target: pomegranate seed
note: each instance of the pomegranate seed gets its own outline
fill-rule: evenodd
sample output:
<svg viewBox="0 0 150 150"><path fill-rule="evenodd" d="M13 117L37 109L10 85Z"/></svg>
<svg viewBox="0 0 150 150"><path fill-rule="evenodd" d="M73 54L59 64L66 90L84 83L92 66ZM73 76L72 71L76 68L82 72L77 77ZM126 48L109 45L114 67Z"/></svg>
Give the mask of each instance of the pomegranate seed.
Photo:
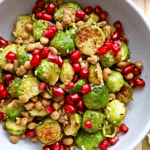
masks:
<svg viewBox="0 0 150 150"><path fill-rule="evenodd" d="M35 12L35 17L37 20L42 19L43 19L43 13L41 12L37 12L36 14Z"/></svg>
<svg viewBox="0 0 150 150"><path fill-rule="evenodd" d="M53 22L53 16L49 14L45 13L43 15L43 19L49 21L49 22Z"/></svg>
<svg viewBox="0 0 150 150"><path fill-rule="evenodd" d="M63 107L67 113L72 114L72 115L76 113L77 111L75 106L73 105L65 104Z"/></svg>
<svg viewBox="0 0 150 150"><path fill-rule="evenodd" d="M81 10L77 10L76 13L76 17L80 19L84 19L85 15L85 12Z"/></svg>
<svg viewBox="0 0 150 150"><path fill-rule="evenodd" d="M8 44L8 42L1 37L0 38L0 46L2 47L3 46L7 46Z"/></svg>
<svg viewBox="0 0 150 150"><path fill-rule="evenodd" d="M113 138L108 138L107 140L111 145L115 145L119 140L119 136L115 135L115 137Z"/></svg>
<svg viewBox="0 0 150 150"><path fill-rule="evenodd" d="M92 128L92 124L90 120L88 120L84 122L85 127L88 131L89 130Z"/></svg>
<svg viewBox="0 0 150 150"><path fill-rule="evenodd" d="M74 103L68 95L65 99L65 101L67 104L74 105Z"/></svg>
<svg viewBox="0 0 150 150"><path fill-rule="evenodd" d="M29 138L36 137L36 135L34 129L27 129L25 134L27 135L25 136L31 137Z"/></svg>
<svg viewBox="0 0 150 150"><path fill-rule="evenodd" d="M76 50L72 52L70 56L70 60L73 62L78 62L79 58L81 57L81 53L77 50Z"/></svg>
<svg viewBox="0 0 150 150"><path fill-rule="evenodd" d="M108 51L108 47L106 46L104 46L98 49L98 55L103 55L107 53Z"/></svg>
<svg viewBox="0 0 150 150"><path fill-rule="evenodd" d="M109 144L107 140L104 140L99 144L99 148L102 150L107 150L107 149L109 146Z"/></svg>
<svg viewBox="0 0 150 150"><path fill-rule="evenodd" d="M75 84L79 79L78 75L74 75L73 80L72 80Z"/></svg>
<svg viewBox="0 0 150 150"><path fill-rule="evenodd" d="M76 102L81 100L81 96L79 94L73 93L75 94L70 94L69 97L71 100L71 101Z"/></svg>
<svg viewBox="0 0 150 150"><path fill-rule="evenodd" d="M14 79L13 75L9 74L7 74L3 76L3 80L7 83L8 83L12 80Z"/></svg>
<svg viewBox="0 0 150 150"><path fill-rule="evenodd" d="M79 74L81 79L85 79L88 78L90 72L89 68L86 67L84 68L81 70L80 70Z"/></svg>
<svg viewBox="0 0 150 150"><path fill-rule="evenodd" d="M32 55L40 55L41 53L42 52L38 49L36 49L32 51Z"/></svg>
<svg viewBox="0 0 150 150"><path fill-rule="evenodd" d="M32 61L31 59L30 63L32 67L37 67L41 62L41 57L38 55L34 55L36 56L33 56Z"/></svg>
<svg viewBox="0 0 150 150"><path fill-rule="evenodd" d="M36 7L41 8L45 8L45 2L42 0L38 0L36 3Z"/></svg>
<svg viewBox="0 0 150 150"><path fill-rule="evenodd" d="M51 145L52 150L60 150L60 148L62 144L60 141L57 142Z"/></svg>
<svg viewBox="0 0 150 150"><path fill-rule="evenodd" d="M102 8L100 6L96 6L94 9L95 14L99 15L102 11Z"/></svg>
<svg viewBox="0 0 150 150"><path fill-rule="evenodd" d="M145 81L143 79L139 78L135 79L135 82L137 87L141 87L141 88L145 86Z"/></svg>
<svg viewBox="0 0 150 150"><path fill-rule="evenodd" d="M52 93L56 96L64 96L65 95L65 91L61 88L56 86L52 88Z"/></svg>
<svg viewBox="0 0 150 150"><path fill-rule="evenodd" d="M0 112L0 121L4 119L4 113Z"/></svg>
<svg viewBox="0 0 150 150"><path fill-rule="evenodd" d="M114 26L118 32L119 30L120 34L123 30L122 25L120 21L116 21L114 24Z"/></svg>
<svg viewBox="0 0 150 150"><path fill-rule="evenodd" d="M107 39L106 39L104 43L105 46L107 46L108 50L111 50L113 46L114 43L113 40L109 39L111 40Z"/></svg>
<svg viewBox="0 0 150 150"><path fill-rule="evenodd" d="M47 30L52 30L56 33L58 30L59 29L55 26L48 26Z"/></svg>
<svg viewBox="0 0 150 150"><path fill-rule="evenodd" d="M51 38L54 38L55 34L56 33L52 30L50 29L48 30L43 31L43 36L53 39Z"/></svg>
<svg viewBox="0 0 150 150"><path fill-rule="evenodd" d="M124 68L123 68L122 72L123 74L127 74L133 72L133 71L135 67L136 66L132 63L128 65Z"/></svg>
<svg viewBox="0 0 150 150"><path fill-rule="evenodd" d="M5 88L4 84L2 83L0 83L0 92L4 90Z"/></svg>
<svg viewBox="0 0 150 150"><path fill-rule="evenodd" d="M42 11L42 8L34 7L32 11L33 14L37 13Z"/></svg>
<svg viewBox="0 0 150 150"><path fill-rule="evenodd" d="M81 64L79 63L73 63L72 65L73 69L75 72L79 72L81 69Z"/></svg>
<svg viewBox="0 0 150 150"><path fill-rule="evenodd" d="M3 89L5 90L1 91L1 93L0 93L3 98L6 98L8 94L8 93L7 89Z"/></svg>
<svg viewBox="0 0 150 150"><path fill-rule="evenodd" d="M128 41L125 37L121 36L120 36L119 40L125 43L126 45Z"/></svg>
<svg viewBox="0 0 150 150"><path fill-rule="evenodd" d="M135 76L136 77L140 75L141 73L140 69L136 68L133 70L134 77Z"/></svg>
<svg viewBox="0 0 150 150"><path fill-rule="evenodd" d="M5 57L8 61L12 62L17 59L17 55L14 53L13 52L9 52Z"/></svg>
<svg viewBox="0 0 150 150"><path fill-rule="evenodd" d="M93 8L90 6L83 9L85 10L82 11L86 12L84 13L88 15L92 13L93 12Z"/></svg>
<svg viewBox="0 0 150 150"><path fill-rule="evenodd" d="M66 146L65 145L61 145L60 150L66 150Z"/></svg>
<svg viewBox="0 0 150 150"><path fill-rule="evenodd" d="M120 44L118 42L114 42L113 46L112 47L112 51L114 55L118 55L118 54L120 50Z"/></svg>
<svg viewBox="0 0 150 150"><path fill-rule="evenodd" d="M84 109L84 101L82 100L78 102L77 106L79 110L83 111Z"/></svg>
<svg viewBox="0 0 150 150"><path fill-rule="evenodd" d="M81 92L82 94L86 94L90 92L91 90L91 86L88 84L84 84L81 88Z"/></svg>
<svg viewBox="0 0 150 150"><path fill-rule="evenodd" d="M46 83L42 82L39 84L39 90L41 91L45 90L46 86Z"/></svg>
<svg viewBox="0 0 150 150"><path fill-rule="evenodd" d="M122 124L119 128L120 131L124 134L126 134L127 133L129 129L128 128L125 124Z"/></svg>
<svg viewBox="0 0 150 150"><path fill-rule="evenodd" d="M99 17L101 21L107 21L108 17L108 12L107 11L103 11L103 12L99 14Z"/></svg>
<svg viewBox="0 0 150 150"><path fill-rule="evenodd" d="M71 82L67 84L66 88L69 89L73 88L74 87L74 83L72 82Z"/></svg>
<svg viewBox="0 0 150 150"><path fill-rule="evenodd" d="M120 35L119 31L115 31L111 37L111 38L113 41L117 41L120 37Z"/></svg>
<svg viewBox="0 0 150 150"><path fill-rule="evenodd" d="M56 6L55 5L51 3L46 9L46 12L49 14L54 14L55 12Z"/></svg>
<svg viewBox="0 0 150 150"><path fill-rule="evenodd" d="M47 112L47 113L51 114L53 111L53 106L46 106L44 107Z"/></svg>
<svg viewBox="0 0 150 150"><path fill-rule="evenodd" d="M44 47L44 49L42 49L41 54L42 59L43 59L47 58L49 53L51 54L50 49L49 47Z"/></svg>
<svg viewBox="0 0 150 150"><path fill-rule="evenodd" d="M43 148L43 150L51 150L51 149L49 145L45 145Z"/></svg>
<svg viewBox="0 0 150 150"><path fill-rule="evenodd" d="M63 64L63 60L61 56L58 56L58 63L56 63L60 66L64 65Z"/></svg>
<svg viewBox="0 0 150 150"><path fill-rule="evenodd" d="M53 62L54 63L58 63L58 55L57 54L53 54L49 53L48 56L49 61Z"/></svg>
<svg viewBox="0 0 150 150"><path fill-rule="evenodd" d="M129 79L131 80L128 80L129 85L133 88L137 87L136 86L136 83L134 79Z"/></svg>

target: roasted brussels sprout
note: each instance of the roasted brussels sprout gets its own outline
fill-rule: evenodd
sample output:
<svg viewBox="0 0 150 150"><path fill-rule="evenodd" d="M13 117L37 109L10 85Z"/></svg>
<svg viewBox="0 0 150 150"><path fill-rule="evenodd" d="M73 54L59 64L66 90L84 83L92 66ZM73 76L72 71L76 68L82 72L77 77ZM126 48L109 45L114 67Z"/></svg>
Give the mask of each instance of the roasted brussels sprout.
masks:
<svg viewBox="0 0 150 150"><path fill-rule="evenodd" d="M67 29L66 32L73 40L74 42L75 38L75 35L78 28L76 26L74 27L69 27L68 31Z"/></svg>
<svg viewBox="0 0 150 150"><path fill-rule="evenodd" d="M0 83L3 83L3 71L0 67Z"/></svg>
<svg viewBox="0 0 150 150"><path fill-rule="evenodd" d="M101 28L94 26L85 26L81 27L78 31L77 29L75 40L75 44L78 49L84 54L90 56L95 55L93 54L97 53L99 47L100 47L104 44L105 38L106 38L104 33Z"/></svg>
<svg viewBox="0 0 150 150"><path fill-rule="evenodd" d="M84 24L87 25L88 25L88 26L96 24L98 21L99 23L99 16L93 13L91 14L90 15L88 21Z"/></svg>
<svg viewBox="0 0 150 150"><path fill-rule="evenodd" d="M87 132L91 133L95 133L99 131L98 130L102 129L102 125L104 124L105 118L104 114L98 111L89 110L85 111L85 112L83 116L82 124L82 128ZM85 126L85 121L91 121L92 127L91 129L87 129Z"/></svg>
<svg viewBox="0 0 150 150"><path fill-rule="evenodd" d="M43 109L39 110L34 108L30 110L29 111L30 116L35 117L44 117L48 115L47 111L44 110L46 109Z"/></svg>
<svg viewBox="0 0 150 150"><path fill-rule="evenodd" d="M36 127L36 132L37 136L42 143L43 144L49 145L54 143L58 141L62 138L61 128L57 121L47 118L48 119L46 119Z"/></svg>
<svg viewBox="0 0 150 150"><path fill-rule="evenodd" d="M92 109L96 110L94 109L98 110L98 109L106 107L109 102L108 89L107 90L106 86L102 85L95 85L91 87L91 92L90 92L87 94L83 95L83 100L85 104L85 105L88 109Z"/></svg>
<svg viewBox="0 0 150 150"><path fill-rule="evenodd" d="M112 71L112 72L111 76L110 74L108 79L105 83L106 87L108 88L109 92L113 92L112 93L120 91L121 87L124 85L125 81L121 73L116 71Z"/></svg>
<svg viewBox="0 0 150 150"><path fill-rule="evenodd" d="M108 121L114 125L116 126L120 126L126 115L126 110L125 105L118 100L114 100L108 104L105 110L105 115Z"/></svg>
<svg viewBox="0 0 150 150"><path fill-rule="evenodd" d="M70 115L69 118L69 123L65 126L63 127L64 131L64 132L68 137L68 135L72 135L77 133L81 126L81 116L79 114L75 113L74 115Z"/></svg>

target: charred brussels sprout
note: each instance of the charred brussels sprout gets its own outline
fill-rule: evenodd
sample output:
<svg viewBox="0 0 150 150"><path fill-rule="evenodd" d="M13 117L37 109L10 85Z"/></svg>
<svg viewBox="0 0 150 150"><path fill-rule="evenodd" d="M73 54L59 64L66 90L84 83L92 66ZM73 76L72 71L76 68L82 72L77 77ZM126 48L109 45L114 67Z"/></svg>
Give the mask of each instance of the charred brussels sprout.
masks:
<svg viewBox="0 0 150 150"><path fill-rule="evenodd" d="M98 110L98 109L106 107L109 102L108 89L107 90L106 86L102 85L95 85L91 87L91 92L90 92L87 94L83 95L83 100L85 104L85 106L89 109L94 109Z"/></svg>
<svg viewBox="0 0 150 150"><path fill-rule="evenodd" d="M105 83L106 87L108 88L109 92L114 92L112 93L120 91L121 87L123 86L125 82L123 77L121 73L116 71L112 71L112 72L111 76L110 74L108 79Z"/></svg>
<svg viewBox="0 0 150 150"><path fill-rule="evenodd" d="M3 83L3 71L0 67L0 83Z"/></svg>
<svg viewBox="0 0 150 150"><path fill-rule="evenodd" d="M76 26L74 27L70 27L67 31L66 29L66 33L73 39L74 42L75 38L75 35L78 28Z"/></svg>
<svg viewBox="0 0 150 150"><path fill-rule="evenodd" d="M101 130L96 133L91 134L87 132L86 132L83 130L81 130L77 135L74 140L76 145L83 150L93 150L97 148L98 148L99 143L101 143L105 138L103 135L102 131Z"/></svg>
<svg viewBox="0 0 150 150"><path fill-rule="evenodd" d="M104 33L101 28L94 26L85 26L81 27L78 31L77 29L75 40L75 44L78 49L84 54L90 56L95 55L93 54L97 53L99 47L100 47L104 44L105 38L106 38Z"/></svg>
<svg viewBox="0 0 150 150"><path fill-rule="evenodd" d="M104 114L98 111L89 110L85 111L85 112L83 116L82 124L82 128L87 132L91 133L95 133L99 131L98 130L102 129L102 125L104 124L105 118ZM91 121L92 127L91 129L86 129L85 124L84 126L85 121L88 121L86 120Z"/></svg>
<svg viewBox="0 0 150 150"><path fill-rule="evenodd" d="M60 69L58 65L52 62L51 62L47 59L43 59L38 67L36 67L35 71L35 75L40 79L45 82L50 84L51 85L55 85L55 84L58 80L59 79Z"/></svg>
<svg viewBox="0 0 150 150"><path fill-rule="evenodd" d="M66 56L70 54L74 49L75 51L75 48L73 40L68 34L62 31L60 31L56 33L54 38L50 41L50 46L55 47L62 56Z"/></svg>
<svg viewBox="0 0 150 150"><path fill-rule="evenodd" d="M89 16L89 17L88 21L84 24L89 26L91 26L89 25L96 24L98 21L99 23L99 16L93 13Z"/></svg>
<svg viewBox="0 0 150 150"><path fill-rule="evenodd" d="M49 145L54 143L58 141L62 138L61 128L57 121L56 121L48 118L46 119L36 127L36 132L37 136L42 143L43 144Z"/></svg>
<svg viewBox="0 0 150 150"><path fill-rule="evenodd" d="M29 111L30 116L35 117L44 117L48 115L47 111L44 110L46 109L43 109L39 110L34 108L30 110Z"/></svg>
<svg viewBox="0 0 150 150"><path fill-rule="evenodd" d="M105 115L108 121L114 125L116 126L120 126L126 115L126 110L125 105L118 100L114 100L108 104L105 110Z"/></svg>
<svg viewBox="0 0 150 150"><path fill-rule="evenodd" d="M75 113L74 115L70 115L69 118L69 123L65 126L64 127L64 132L67 136L70 135L76 134L80 128L81 124L81 116L79 114Z"/></svg>

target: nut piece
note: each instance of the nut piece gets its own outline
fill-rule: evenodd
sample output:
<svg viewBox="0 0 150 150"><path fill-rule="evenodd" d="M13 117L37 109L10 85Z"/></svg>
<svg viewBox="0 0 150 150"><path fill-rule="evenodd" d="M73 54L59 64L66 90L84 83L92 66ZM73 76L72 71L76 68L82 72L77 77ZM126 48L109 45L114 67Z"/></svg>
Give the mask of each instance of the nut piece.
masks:
<svg viewBox="0 0 150 150"><path fill-rule="evenodd" d="M58 86L64 90L66 90L66 85L65 84L62 84Z"/></svg>
<svg viewBox="0 0 150 150"><path fill-rule="evenodd" d="M31 43L27 45L26 50L29 51L33 51L35 49L35 45Z"/></svg>
<svg viewBox="0 0 150 150"><path fill-rule="evenodd" d="M42 101L42 105L45 106L47 106L51 104L51 101L44 99Z"/></svg>
<svg viewBox="0 0 150 150"><path fill-rule="evenodd" d="M27 72L24 66L22 64L19 68L18 67L16 72L17 76L24 76L26 73Z"/></svg>
<svg viewBox="0 0 150 150"><path fill-rule="evenodd" d="M35 50L36 49L43 49L45 47L39 42L38 42L34 43Z"/></svg>
<svg viewBox="0 0 150 150"><path fill-rule="evenodd" d="M53 104L53 107L57 112L58 108L59 110L61 106L57 103L55 101Z"/></svg>
<svg viewBox="0 0 150 150"><path fill-rule="evenodd" d="M84 60L81 62L81 66L82 70L83 68L88 67L88 62Z"/></svg>
<svg viewBox="0 0 150 150"><path fill-rule="evenodd" d="M25 32L22 37L24 39L29 39L30 36L29 33Z"/></svg>
<svg viewBox="0 0 150 150"><path fill-rule="evenodd" d="M28 95L23 95L19 97L19 100L21 103L25 103L29 101L29 99Z"/></svg>
<svg viewBox="0 0 150 150"><path fill-rule="evenodd" d="M41 44L45 45L49 43L49 38L43 37L41 37L40 40Z"/></svg>
<svg viewBox="0 0 150 150"><path fill-rule="evenodd" d="M53 47L49 47L52 54L58 54L58 53L57 49Z"/></svg>
<svg viewBox="0 0 150 150"><path fill-rule="evenodd" d="M26 61L24 65L25 68L30 70L31 68L32 70L32 67L30 63L30 61Z"/></svg>
<svg viewBox="0 0 150 150"><path fill-rule="evenodd" d="M119 54L115 56L115 60L117 61L121 61L122 55L122 53L119 53Z"/></svg>
<svg viewBox="0 0 150 150"><path fill-rule="evenodd" d="M96 25L98 25L98 26L102 28L106 26L107 25L107 21L102 21Z"/></svg>
<svg viewBox="0 0 150 150"><path fill-rule="evenodd" d="M36 127L36 123L31 122L31 123L28 124L28 128L31 129L35 129Z"/></svg>
<svg viewBox="0 0 150 150"><path fill-rule="evenodd" d="M14 144L16 144L19 140L19 136L11 135L10 138L10 142Z"/></svg>
<svg viewBox="0 0 150 150"><path fill-rule="evenodd" d="M32 137L30 138L32 142L35 142L39 139L36 137Z"/></svg>
<svg viewBox="0 0 150 150"><path fill-rule="evenodd" d="M103 71L103 75L104 81L107 81L109 77L109 76L112 72L112 70L108 68L105 68Z"/></svg>
<svg viewBox="0 0 150 150"><path fill-rule="evenodd" d="M71 137L67 137L63 139L63 144L68 146L72 144L73 144L73 138Z"/></svg>
<svg viewBox="0 0 150 150"><path fill-rule="evenodd" d="M14 60L14 71L17 71L17 69L19 66L19 61L18 60Z"/></svg>
<svg viewBox="0 0 150 150"><path fill-rule="evenodd" d="M29 116L28 112L24 111L21 113L23 117L29 117Z"/></svg>
<svg viewBox="0 0 150 150"><path fill-rule="evenodd" d="M20 106L18 102L16 101L12 101L12 103L11 103L14 108L19 108Z"/></svg>
<svg viewBox="0 0 150 150"><path fill-rule="evenodd" d="M55 111L53 111L51 115L51 119L55 120L59 120L58 119L60 116L59 112Z"/></svg>
<svg viewBox="0 0 150 150"><path fill-rule="evenodd" d="M129 73L123 77L125 77L125 79L129 80L133 78L134 76L134 74L133 73Z"/></svg>
<svg viewBox="0 0 150 150"><path fill-rule="evenodd" d="M37 102L38 100L38 96L33 96L35 97L31 98L32 103L33 102Z"/></svg>
<svg viewBox="0 0 150 150"><path fill-rule="evenodd" d="M148 143L150 146L150 134L147 134L148 139Z"/></svg>
<svg viewBox="0 0 150 150"><path fill-rule="evenodd" d="M23 117L20 122L21 127L22 126L25 126L27 124L28 120L28 119Z"/></svg>
<svg viewBox="0 0 150 150"><path fill-rule="evenodd" d="M16 120L16 125L19 125L21 120L21 118L17 117Z"/></svg>
<svg viewBox="0 0 150 150"><path fill-rule="evenodd" d="M141 61L137 61L136 60L135 65L138 69L142 69L143 67L143 63Z"/></svg>
<svg viewBox="0 0 150 150"><path fill-rule="evenodd" d="M26 134L22 134L23 135L19 135L21 136L19 137L23 139L26 138Z"/></svg>
<svg viewBox="0 0 150 150"><path fill-rule="evenodd" d="M28 31L31 31L33 28L33 24L31 23L27 23L26 22L25 27Z"/></svg>
<svg viewBox="0 0 150 150"><path fill-rule="evenodd" d="M34 107L34 103L32 102L28 102L25 106L26 110L30 110Z"/></svg>
<svg viewBox="0 0 150 150"><path fill-rule="evenodd" d="M43 98L47 99L51 99L53 97L46 92L43 93Z"/></svg>
<svg viewBox="0 0 150 150"><path fill-rule="evenodd" d="M117 64L117 67L122 68L126 67L129 63L127 62L121 62Z"/></svg>
<svg viewBox="0 0 150 150"><path fill-rule="evenodd" d="M77 27L83 26L85 24L84 21L78 21L76 25L77 25Z"/></svg>
<svg viewBox="0 0 150 150"><path fill-rule="evenodd" d="M35 108L40 110L41 108L42 110L42 103L39 101L38 100L35 104Z"/></svg>
<svg viewBox="0 0 150 150"><path fill-rule="evenodd" d="M56 27L60 30L63 31L63 26L61 22L57 21L56 23Z"/></svg>
<svg viewBox="0 0 150 150"><path fill-rule="evenodd" d="M109 100L114 100L116 97L117 96L113 93L110 93L109 96Z"/></svg>
<svg viewBox="0 0 150 150"><path fill-rule="evenodd" d="M14 67L15 66L11 63L7 63L4 67L4 70L12 72Z"/></svg>
<svg viewBox="0 0 150 150"><path fill-rule="evenodd" d="M89 57L86 59L88 63L94 64L98 63L96 62L99 61L99 57L95 55L91 55L93 56Z"/></svg>

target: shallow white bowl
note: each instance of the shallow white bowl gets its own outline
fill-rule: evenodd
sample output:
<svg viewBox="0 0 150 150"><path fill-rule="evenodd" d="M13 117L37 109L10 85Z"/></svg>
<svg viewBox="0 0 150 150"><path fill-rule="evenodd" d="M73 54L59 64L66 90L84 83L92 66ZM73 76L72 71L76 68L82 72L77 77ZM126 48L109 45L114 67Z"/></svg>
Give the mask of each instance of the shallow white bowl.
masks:
<svg viewBox="0 0 150 150"><path fill-rule="evenodd" d="M121 137L119 142L114 146L109 149L112 150L133 150L142 140L150 128L150 90L149 92L150 84L149 86L150 80L150 60L149 62L150 56L150 23L144 15L132 1L128 0L75 0L85 7L86 6L93 6L93 7L98 5L102 6L103 10L107 10L109 13L109 23L112 25L115 21L119 20L122 22L125 33L128 38L129 36L129 47L132 53L131 54L132 62L139 60L144 63L144 68L141 76L146 82L146 87L143 89L138 89L134 91L134 97L136 99L127 105L132 107L128 112L125 122L129 128L129 132L125 135ZM17 18L18 17L25 14L30 14L36 0L0 0L0 35L7 39L12 39L11 32L13 28ZM42 150L40 142L32 143L29 139L21 140L15 146L9 142L9 134L2 129L2 125L1 123L0 132L0 150L18 150L16 149L23 150Z"/></svg>

